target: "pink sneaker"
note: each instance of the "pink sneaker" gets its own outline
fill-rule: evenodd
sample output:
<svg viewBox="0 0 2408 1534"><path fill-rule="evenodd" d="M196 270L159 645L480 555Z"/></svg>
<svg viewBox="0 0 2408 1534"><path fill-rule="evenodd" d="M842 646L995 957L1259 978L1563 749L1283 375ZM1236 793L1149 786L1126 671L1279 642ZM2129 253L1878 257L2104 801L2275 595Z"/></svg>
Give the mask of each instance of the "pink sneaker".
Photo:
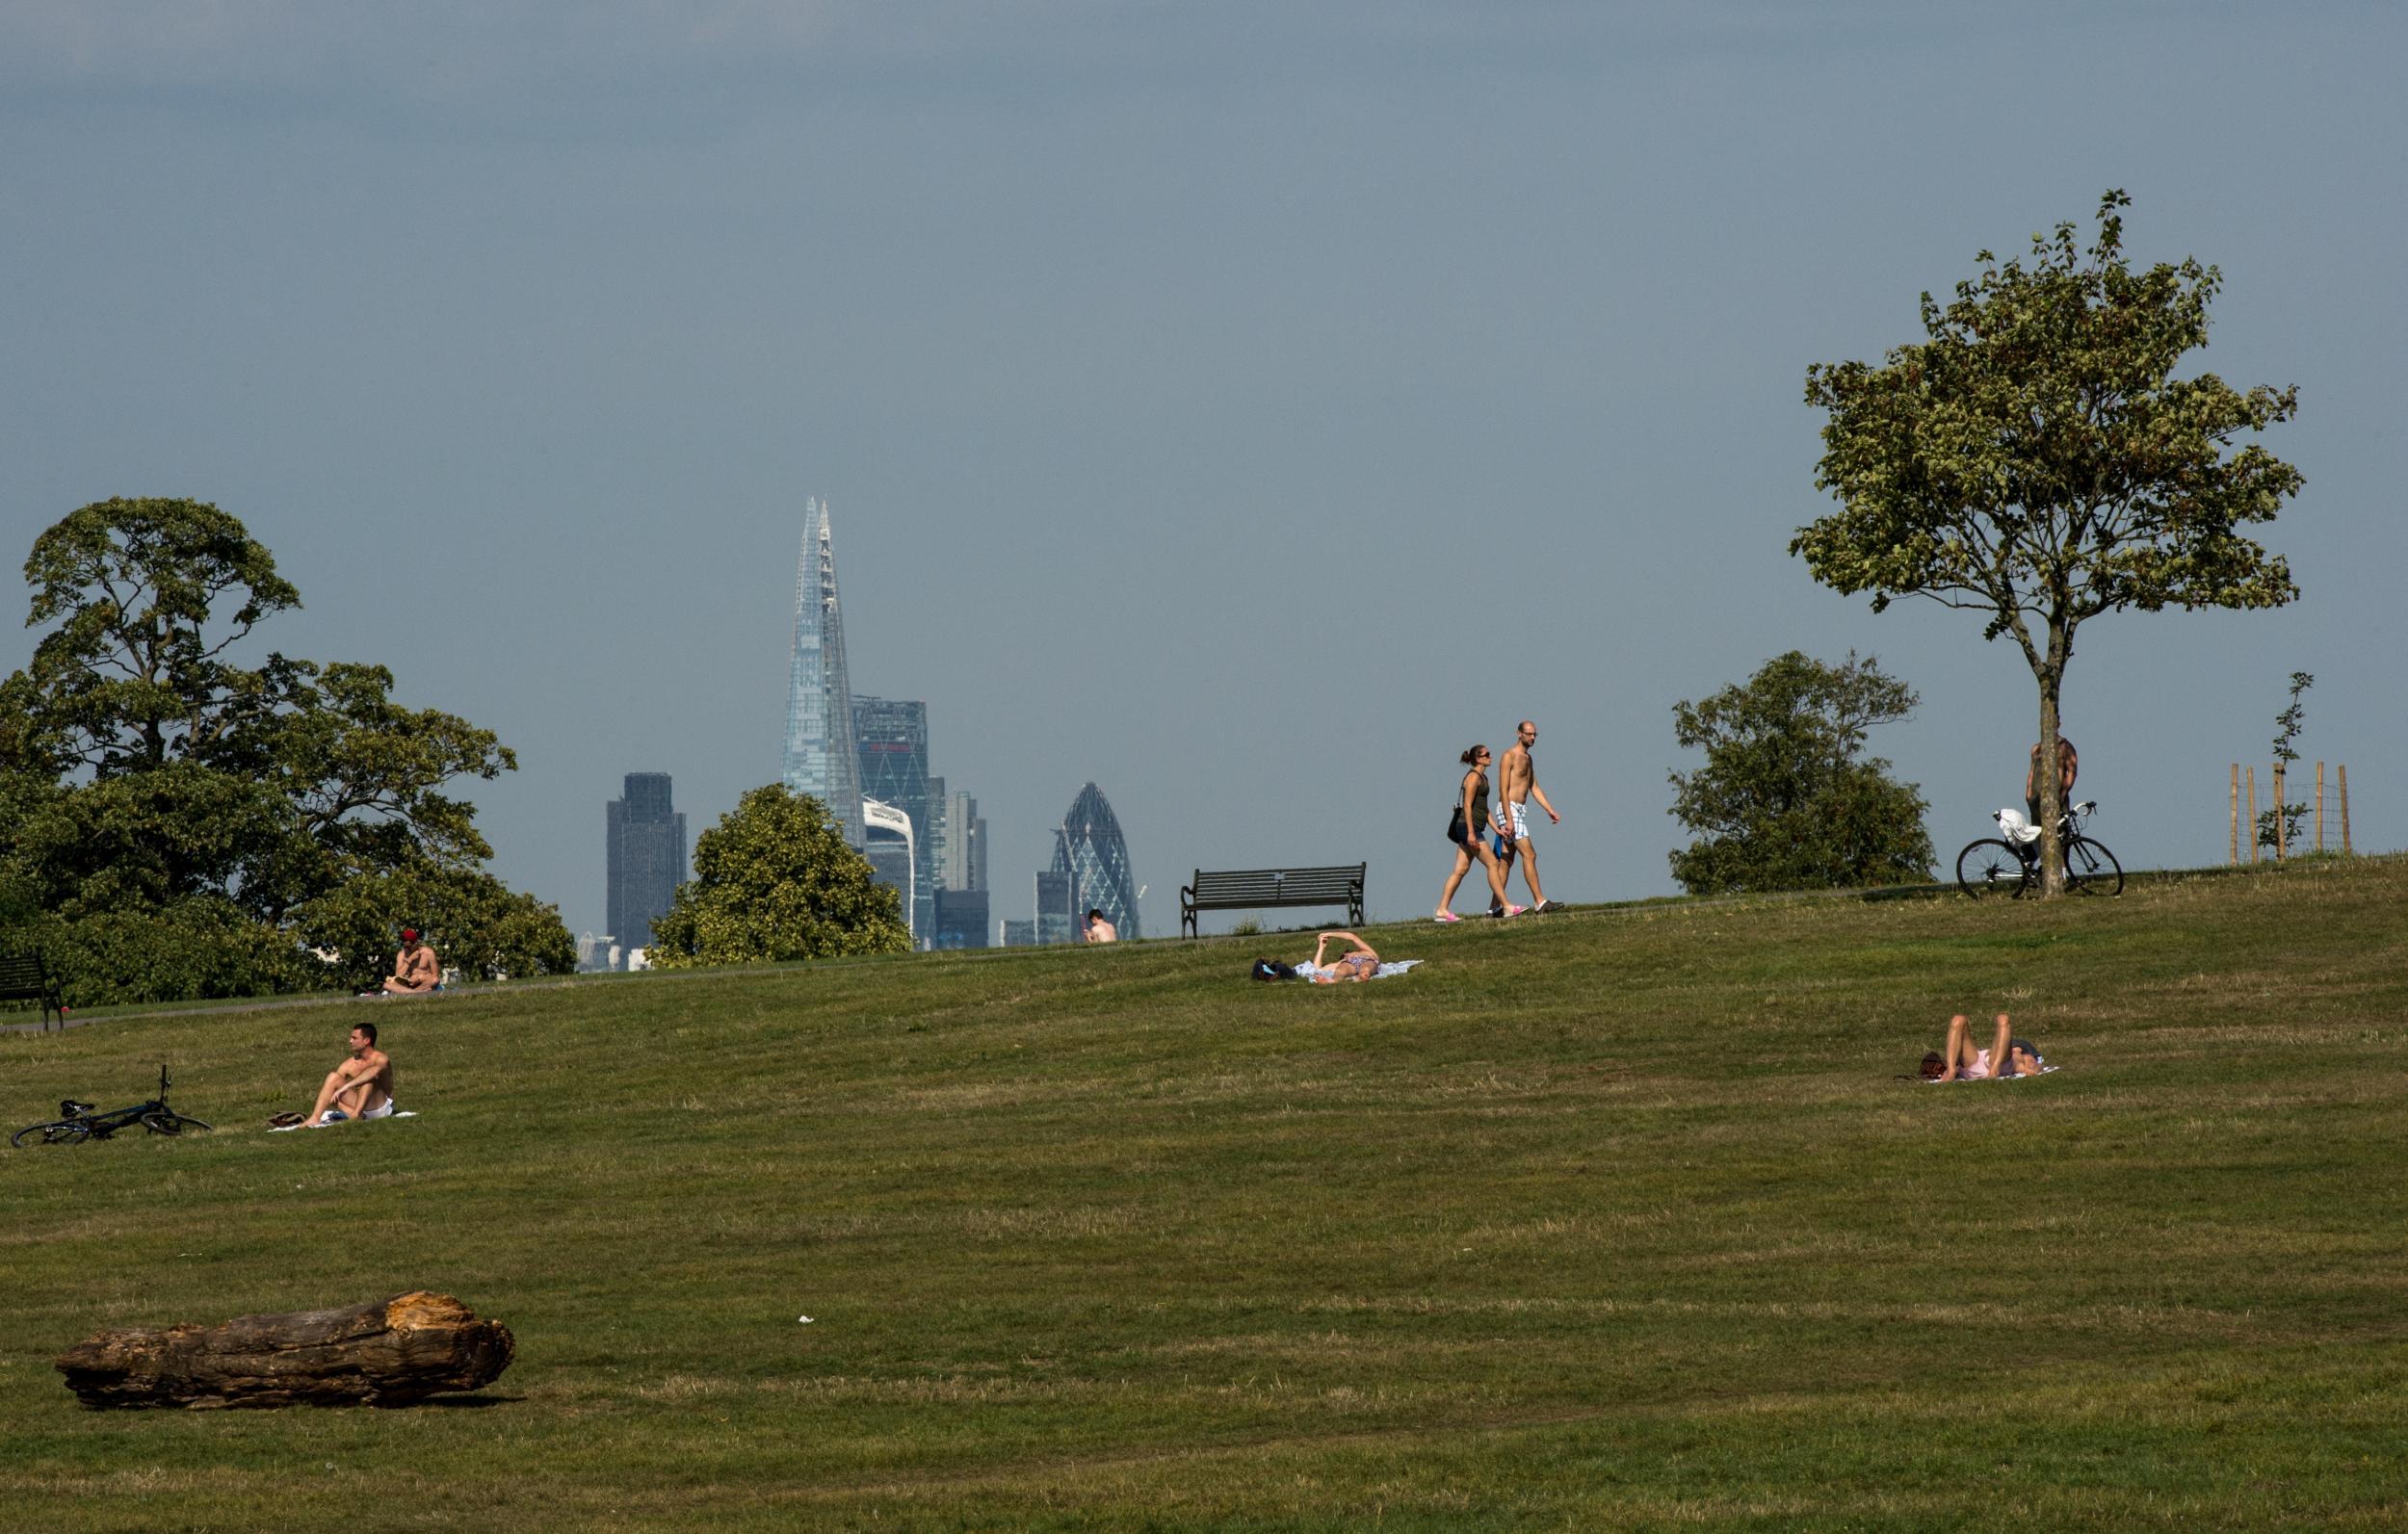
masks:
<svg viewBox="0 0 2408 1534"><path fill-rule="evenodd" d="M1462 919L1451 910L1437 912L1433 919L1436 923L1459 923Z"/></svg>
<svg viewBox="0 0 2408 1534"><path fill-rule="evenodd" d="M1508 919L1525 913L1528 908L1520 905L1508 904L1504 908L1504 916Z"/></svg>

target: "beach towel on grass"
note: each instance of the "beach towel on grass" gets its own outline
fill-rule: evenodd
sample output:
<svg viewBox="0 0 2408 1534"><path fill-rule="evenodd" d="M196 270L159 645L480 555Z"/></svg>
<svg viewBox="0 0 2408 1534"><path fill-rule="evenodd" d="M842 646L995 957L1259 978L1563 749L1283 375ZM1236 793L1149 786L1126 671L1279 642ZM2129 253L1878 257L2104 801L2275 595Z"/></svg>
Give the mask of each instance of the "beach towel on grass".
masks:
<svg viewBox="0 0 2408 1534"><path fill-rule="evenodd" d="M1417 959L1381 962L1370 977L1375 980L1400 975L1424 961ZM1296 966L1296 977L1310 982L1318 972L1310 960Z"/></svg>
<svg viewBox="0 0 2408 1534"><path fill-rule="evenodd" d="M269 1132L287 1132L310 1127L305 1122L283 1125L270 1124ZM397 1110L385 1117L389 1119L399 1119L418 1116L415 1110ZM338 1123L362 1122L381 1122L380 1120L355 1121L345 1119Z"/></svg>
<svg viewBox="0 0 2408 1534"><path fill-rule="evenodd" d="M2036 1071L2020 1073L2016 1075L1999 1077L1966 1078L1961 1076L1951 1080L1944 1080L1937 1077L1923 1079L1924 1084L1965 1084L1969 1082L1976 1083L1997 1080L2016 1080L2042 1074L2053 1074L2061 1068L2055 1065L2044 1064Z"/></svg>

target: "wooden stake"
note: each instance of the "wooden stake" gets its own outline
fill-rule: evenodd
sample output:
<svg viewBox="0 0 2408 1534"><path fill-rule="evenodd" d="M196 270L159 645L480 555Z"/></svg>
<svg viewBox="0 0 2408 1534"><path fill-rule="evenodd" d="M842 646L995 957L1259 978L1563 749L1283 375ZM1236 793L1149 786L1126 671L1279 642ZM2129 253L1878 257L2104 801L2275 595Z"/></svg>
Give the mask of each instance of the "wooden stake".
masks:
<svg viewBox="0 0 2408 1534"><path fill-rule="evenodd" d="M2324 793L2325 783L2324 763L2320 760L2316 765L2316 851L2320 854L2325 850Z"/></svg>
<svg viewBox="0 0 2408 1534"><path fill-rule="evenodd" d="M2231 767L2230 786L2231 809L2231 846L2229 864L2237 867L2239 861L2240 840L2240 813L2239 794L2240 769L2238 764L2233 764Z"/></svg>
<svg viewBox="0 0 2408 1534"><path fill-rule="evenodd" d="M2286 824L2287 820L2286 781L2286 764L2279 761L2272 765L2275 855L2278 864L2287 856Z"/></svg>
<svg viewBox="0 0 2408 1534"><path fill-rule="evenodd" d="M2346 772L2346 765L2340 765L2337 770L2341 827L2342 850L2344 856L2351 854L2350 820Z"/></svg>
<svg viewBox="0 0 2408 1534"><path fill-rule="evenodd" d="M2260 860L2259 839L2256 825L2258 815L2254 765L2247 767L2246 778L2247 818L2250 862L2254 867Z"/></svg>

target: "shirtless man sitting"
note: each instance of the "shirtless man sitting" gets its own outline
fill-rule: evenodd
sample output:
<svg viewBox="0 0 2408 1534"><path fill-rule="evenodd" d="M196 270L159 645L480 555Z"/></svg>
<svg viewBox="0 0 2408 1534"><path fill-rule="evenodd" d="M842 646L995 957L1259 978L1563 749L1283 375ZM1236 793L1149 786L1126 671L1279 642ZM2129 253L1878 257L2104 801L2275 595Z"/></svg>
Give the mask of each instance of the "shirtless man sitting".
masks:
<svg viewBox="0 0 2408 1534"><path fill-rule="evenodd" d="M402 946L395 958L393 972L381 981L381 993L388 995L427 995L437 989L440 981L439 962L432 949L420 941L419 933L414 928L403 928Z"/></svg>
<svg viewBox="0 0 2408 1534"><path fill-rule="evenodd" d="M390 1117L394 1111L392 1061L377 1048L378 1030L372 1022L354 1026L349 1034L350 1058L327 1075L312 1111L304 1122L311 1129L353 1119L368 1120Z"/></svg>
<svg viewBox="0 0 2408 1534"><path fill-rule="evenodd" d="M1104 944L1115 942L1117 937L1116 927L1109 920L1100 908L1091 908L1087 915L1085 941L1090 944Z"/></svg>

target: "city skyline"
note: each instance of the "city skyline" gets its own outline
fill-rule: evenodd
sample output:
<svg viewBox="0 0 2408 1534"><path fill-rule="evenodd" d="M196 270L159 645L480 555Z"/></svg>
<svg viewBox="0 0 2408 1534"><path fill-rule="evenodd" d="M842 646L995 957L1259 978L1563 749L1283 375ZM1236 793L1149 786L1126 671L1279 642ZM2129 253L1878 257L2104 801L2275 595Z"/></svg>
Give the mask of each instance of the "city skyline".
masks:
<svg viewBox="0 0 2408 1534"><path fill-rule="evenodd" d="M2013 16L1950 7L1169 7L813 8L576 12L540 2L476 27L406 8L290 11L247 0L194 9L39 6L0 15L9 262L33 300L10 308L1 495L17 561L41 527L108 495L192 495L238 515L303 595L273 636L284 653L390 665L397 703L457 713L516 752L519 771L462 785L502 880L605 925L593 815L630 763L667 767L697 830L781 771L798 514L806 489L848 506L842 612L852 687L928 702L946 775L985 804L996 915L1023 918L1066 782L1104 782L1153 879L1146 930L1168 931L1191 869L1365 862L1374 918L1426 915L1451 856L1437 839L1465 746L1540 721L1539 773L1565 820L1536 830L1549 895L1579 901L1672 894L1674 709L1786 653L1875 656L1924 700L1871 745L1926 795L1934 844L1958 846L2019 793L2037 712L2025 659L1962 612L1837 596L1787 552L1795 530L1828 511L1805 372L1920 339L1920 304L2121 187L2134 259L2216 265L2212 348L2182 367L2299 393L2299 416L2258 443L2306 475L2305 493L2264 532L2302 592L2273 611L2122 613L2085 627L2064 702L2103 836L2141 868L2223 862L2229 764L2264 765L2290 673L2315 673L2298 775L2347 765L2360 848L2408 841L2400 717L2383 656L2400 648L2390 383L2408 301L2383 270L2408 218L2393 190L2408 132L2383 64L2408 43L2399 7L2045 7ZM2251 102L2260 126L2209 152L2179 132L2206 102ZM368 547L423 560L423 580L365 575ZM0 671L26 664L39 633L0 624Z"/></svg>

